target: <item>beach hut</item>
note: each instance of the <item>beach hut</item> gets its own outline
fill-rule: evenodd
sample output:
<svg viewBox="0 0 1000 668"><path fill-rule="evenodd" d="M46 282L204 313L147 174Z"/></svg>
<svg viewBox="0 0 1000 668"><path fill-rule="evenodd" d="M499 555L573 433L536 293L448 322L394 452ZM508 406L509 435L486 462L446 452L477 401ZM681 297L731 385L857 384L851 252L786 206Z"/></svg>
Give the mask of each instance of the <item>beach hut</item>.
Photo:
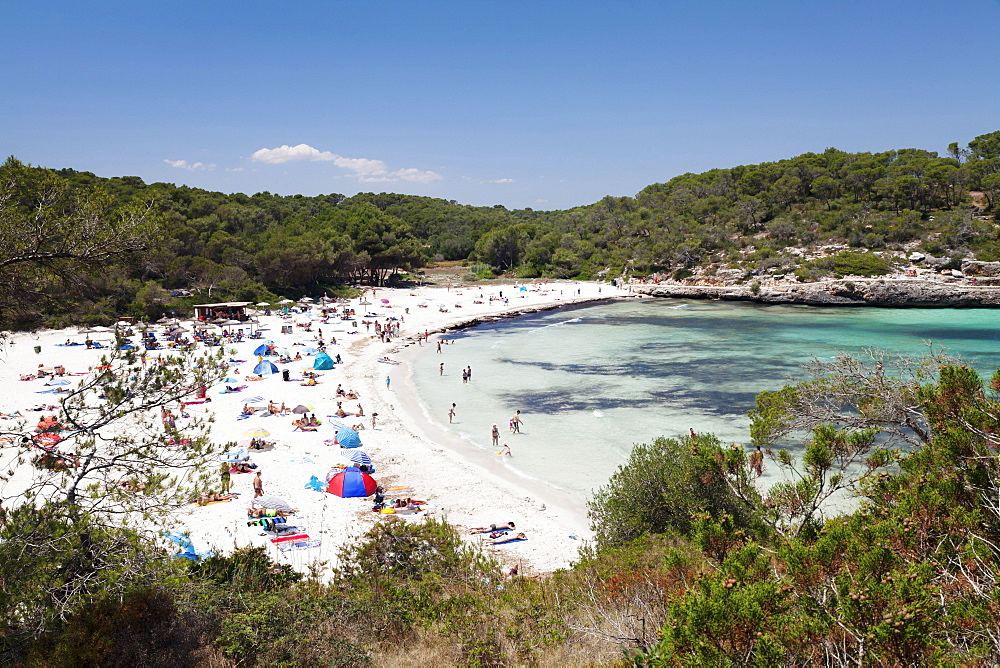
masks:
<svg viewBox="0 0 1000 668"><path fill-rule="evenodd" d="M342 498L359 497L366 497L374 494L378 483L368 474L355 467L350 467L332 477L327 487L327 491Z"/></svg>
<svg viewBox="0 0 1000 668"><path fill-rule="evenodd" d="M334 363L332 358L327 353L319 353L315 356L313 370L330 370L334 368Z"/></svg>

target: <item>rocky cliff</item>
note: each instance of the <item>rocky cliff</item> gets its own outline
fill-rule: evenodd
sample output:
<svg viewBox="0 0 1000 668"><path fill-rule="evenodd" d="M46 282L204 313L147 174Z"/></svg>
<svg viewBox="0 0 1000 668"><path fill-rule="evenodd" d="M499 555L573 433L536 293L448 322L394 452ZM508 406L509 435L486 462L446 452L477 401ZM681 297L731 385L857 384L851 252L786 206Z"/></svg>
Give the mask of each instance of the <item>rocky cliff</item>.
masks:
<svg viewBox="0 0 1000 668"><path fill-rule="evenodd" d="M687 285L678 283L636 284L632 286L633 293L661 297L751 301L770 304L799 304L828 306L940 307L1000 307L1000 287L906 279L856 279L797 284L720 286Z"/></svg>

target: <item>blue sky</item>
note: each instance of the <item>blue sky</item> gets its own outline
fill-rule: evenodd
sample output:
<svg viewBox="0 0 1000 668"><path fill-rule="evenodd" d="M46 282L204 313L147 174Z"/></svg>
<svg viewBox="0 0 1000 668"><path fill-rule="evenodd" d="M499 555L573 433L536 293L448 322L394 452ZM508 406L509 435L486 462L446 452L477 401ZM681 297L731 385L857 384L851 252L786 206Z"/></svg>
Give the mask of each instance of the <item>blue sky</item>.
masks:
<svg viewBox="0 0 1000 668"><path fill-rule="evenodd" d="M1000 24L1000 0L722 1L601 2L380 0L305 2L41 2L6 2L0 22L0 82L0 151L35 165L91 171L101 176L128 175L226 192L320 193L397 192L445 198L469 204L557 210L591 203L606 195L633 195L646 186L683 173L780 159L833 146L850 152L915 147L943 152L948 144L1000 129L1000 45L993 28Z"/></svg>

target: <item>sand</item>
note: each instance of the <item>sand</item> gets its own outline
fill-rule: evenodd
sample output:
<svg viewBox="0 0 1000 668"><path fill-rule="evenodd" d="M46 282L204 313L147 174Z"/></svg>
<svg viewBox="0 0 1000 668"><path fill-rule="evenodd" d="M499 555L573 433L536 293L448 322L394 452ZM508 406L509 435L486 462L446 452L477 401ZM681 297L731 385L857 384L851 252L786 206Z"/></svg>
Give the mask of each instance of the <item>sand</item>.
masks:
<svg viewBox="0 0 1000 668"><path fill-rule="evenodd" d="M387 515L372 512L370 498L341 498L304 487L314 475L322 482L333 465L344 463L347 450L325 444L335 433L328 417L336 409L336 385L358 392L359 400L344 400L343 408L353 413L361 403L366 416L345 418L349 424L363 423L362 446L377 468L373 476L383 487L409 486L413 497L429 501L428 514L445 519L466 535L470 527L513 521L529 540L488 549L506 564L521 563L521 573L543 573L566 567L576 558L579 545L591 536L584 506L547 486L522 480L494 457L463 442L426 418L413 389L408 361L447 336L447 330L478 320L628 295L606 284L565 282L528 285L527 292L510 285L488 287L391 289L381 288L349 303L358 312L358 326L335 320L323 325L314 314L311 334L296 326L291 334L281 334L281 325L291 324L274 315L260 317L267 338L294 354L313 343L319 327L328 341L333 335L338 343L327 347L330 356L341 355L343 363L321 374L320 384L311 387L281 380L280 373L258 382L243 382L258 359L251 353L262 341L249 339L231 346L238 351L234 358L248 360L230 374L248 387L240 393L221 394L222 385L209 389L210 403L188 407L188 411L215 415L211 438L219 444L250 439L243 432L262 426L276 444L273 450L253 453L250 460L260 467L265 494L281 497L298 510L293 521L322 542L318 547L281 553L258 529L247 526L246 509L253 497L252 474L232 474L232 489L241 495L237 501L190 507L175 514L166 529L189 532L196 549L226 552L245 545L265 545L274 559L304 572L311 566L335 564L340 551ZM102 353L82 347L59 347L66 339L83 340L74 330L12 335L0 368L0 411L23 410L38 403L59 403L48 394L35 394L45 381L19 382L20 375L34 373L39 363L64 365L69 372L85 371L96 363ZM292 415L237 419L247 398L256 396L289 406L308 405L324 423L317 432L293 432ZM361 323L367 313L402 319L401 335L386 345ZM312 356L278 368L290 368L292 378L302 378L302 370L312 368ZM27 477L18 475L0 491L0 497L12 497ZM428 331L430 340L421 347L415 342ZM386 355L401 363L394 365L377 361ZM509 301L488 299L502 291ZM376 428L371 428L371 413L378 412ZM470 543L481 544L480 536L467 536ZM453 349L445 344L442 352L446 359ZM412 515L405 521L421 521Z"/></svg>

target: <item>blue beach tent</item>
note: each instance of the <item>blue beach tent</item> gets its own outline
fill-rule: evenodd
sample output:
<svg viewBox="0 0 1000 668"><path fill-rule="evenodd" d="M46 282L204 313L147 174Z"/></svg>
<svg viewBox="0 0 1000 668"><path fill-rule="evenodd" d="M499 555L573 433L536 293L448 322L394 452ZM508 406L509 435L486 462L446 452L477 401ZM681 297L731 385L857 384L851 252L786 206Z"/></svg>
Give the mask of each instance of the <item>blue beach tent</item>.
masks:
<svg viewBox="0 0 1000 668"><path fill-rule="evenodd" d="M270 347L266 344L260 344L254 351L253 355L267 355Z"/></svg>
<svg viewBox="0 0 1000 668"><path fill-rule="evenodd" d="M327 353L319 353L315 356L313 370L330 370L334 368L334 363L332 358Z"/></svg>
<svg viewBox="0 0 1000 668"><path fill-rule="evenodd" d="M254 373L261 376L274 374L278 373L278 368L270 361L263 360L254 367Z"/></svg>

